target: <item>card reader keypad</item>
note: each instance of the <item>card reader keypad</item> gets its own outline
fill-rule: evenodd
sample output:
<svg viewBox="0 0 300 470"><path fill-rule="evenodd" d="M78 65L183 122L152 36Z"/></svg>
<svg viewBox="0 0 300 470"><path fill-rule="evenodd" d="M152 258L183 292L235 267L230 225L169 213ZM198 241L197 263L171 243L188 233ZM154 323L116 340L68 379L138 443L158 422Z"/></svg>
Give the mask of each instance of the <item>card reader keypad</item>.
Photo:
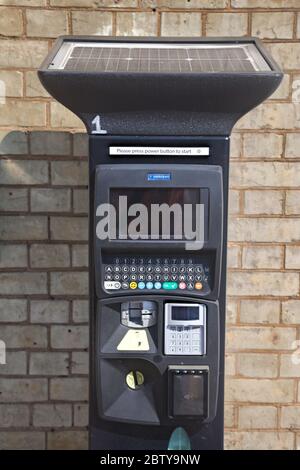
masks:
<svg viewBox="0 0 300 470"><path fill-rule="evenodd" d="M209 293L210 289L209 285L210 279L209 267L199 256L191 257L123 257L114 257L110 256L103 260L103 285L104 289L112 292L117 290L134 292L149 291L164 292L169 291L192 292L196 292L202 295Z"/></svg>
<svg viewBox="0 0 300 470"><path fill-rule="evenodd" d="M200 339L200 327L176 327L169 327L168 338L169 336L168 345L168 354L176 354L180 355L182 354L199 355L203 354Z"/></svg>

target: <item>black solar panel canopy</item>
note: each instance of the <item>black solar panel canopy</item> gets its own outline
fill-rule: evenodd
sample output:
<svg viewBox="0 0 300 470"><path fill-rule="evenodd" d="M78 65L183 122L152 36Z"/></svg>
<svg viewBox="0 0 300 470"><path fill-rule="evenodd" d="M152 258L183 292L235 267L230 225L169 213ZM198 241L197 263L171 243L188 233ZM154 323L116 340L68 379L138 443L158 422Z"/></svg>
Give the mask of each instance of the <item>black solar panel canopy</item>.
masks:
<svg viewBox="0 0 300 470"><path fill-rule="evenodd" d="M122 38L67 36L58 39L39 71L39 77L48 92L83 119L89 132L93 132L93 121L98 115L101 120L101 131L113 134L169 134L192 135L201 133L212 134L228 133L237 119L246 112L262 101L276 89L282 77L281 71L258 40L251 38L220 38L216 39L166 38Z"/></svg>

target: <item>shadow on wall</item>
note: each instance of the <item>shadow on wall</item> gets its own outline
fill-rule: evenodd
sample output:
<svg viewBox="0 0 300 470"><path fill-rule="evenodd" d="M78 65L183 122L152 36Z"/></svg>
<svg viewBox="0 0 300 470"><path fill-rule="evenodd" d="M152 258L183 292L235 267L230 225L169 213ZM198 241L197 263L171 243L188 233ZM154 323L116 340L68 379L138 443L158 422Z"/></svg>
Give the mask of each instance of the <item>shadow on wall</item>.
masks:
<svg viewBox="0 0 300 470"><path fill-rule="evenodd" d="M87 245L88 229L88 188L87 136L83 134L72 134L64 132L0 132L0 338L6 345L6 364L0 364L0 449L87 449L88 399L88 263Z"/></svg>

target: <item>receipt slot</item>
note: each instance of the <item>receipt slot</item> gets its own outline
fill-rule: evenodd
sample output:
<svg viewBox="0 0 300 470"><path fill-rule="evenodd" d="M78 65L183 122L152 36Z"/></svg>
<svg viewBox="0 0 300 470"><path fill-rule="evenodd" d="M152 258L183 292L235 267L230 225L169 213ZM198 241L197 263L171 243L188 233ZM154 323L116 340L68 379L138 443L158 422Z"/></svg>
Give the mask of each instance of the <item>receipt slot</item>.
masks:
<svg viewBox="0 0 300 470"><path fill-rule="evenodd" d="M185 436L186 446L194 450L223 448L226 251L229 145L231 129L238 119L273 93L282 79L281 71L259 41L252 38L181 38L116 38L67 36L58 39L39 71L40 80L50 94L82 119L89 135L89 192L90 198L89 235L90 359L90 449L143 449L164 450L175 446L170 436Z"/></svg>

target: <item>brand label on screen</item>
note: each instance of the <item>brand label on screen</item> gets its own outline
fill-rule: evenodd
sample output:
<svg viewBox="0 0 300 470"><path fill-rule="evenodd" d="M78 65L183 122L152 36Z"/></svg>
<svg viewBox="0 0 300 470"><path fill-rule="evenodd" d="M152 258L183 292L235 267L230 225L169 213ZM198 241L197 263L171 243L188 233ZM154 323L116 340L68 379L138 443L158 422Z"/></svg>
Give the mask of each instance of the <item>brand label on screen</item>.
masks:
<svg viewBox="0 0 300 470"><path fill-rule="evenodd" d="M148 181L170 181L171 179L171 174L169 173L148 173L147 178Z"/></svg>
<svg viewBox="0 0 300 470"><path fill-rule="evenodd" d="M109 146L109 155L114 156L172 156L209 156L209 147L150 147L144 146L140 147L130 146Z"/></svg>

